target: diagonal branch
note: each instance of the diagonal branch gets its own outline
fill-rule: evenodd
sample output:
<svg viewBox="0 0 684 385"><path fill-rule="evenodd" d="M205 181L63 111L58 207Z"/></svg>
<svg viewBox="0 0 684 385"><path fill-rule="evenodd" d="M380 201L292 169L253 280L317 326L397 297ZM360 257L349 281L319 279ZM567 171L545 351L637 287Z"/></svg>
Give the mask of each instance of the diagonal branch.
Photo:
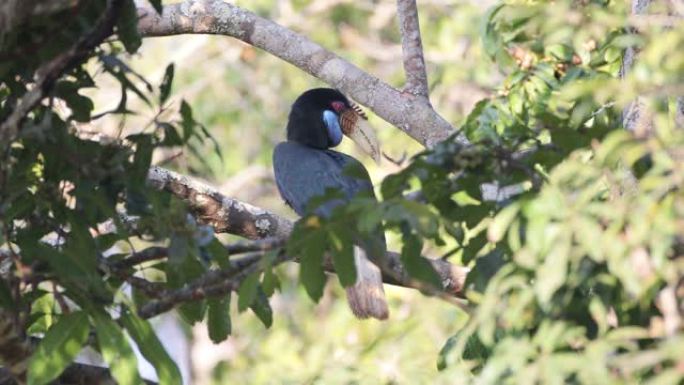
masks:
<svg viewBox="0 0 684 385"><path fill-rule="evenodd" d="M227 294L232 291L237 291L242 281L249 275L254 272L259 271L262 267L260 263L262 255L257 253L240 259L229 268L220 270L211 271L194 281L189 283L181 288L164 293L159 299L153 300L147 303L138 310L138 315L143 318L150 318L170 310L179 304ZM276 265L290 259L281 252L271 264Z"/></svg>
<svg viewBox="0 0 684 385"><path fill-rule="evenodd" d="M409 93L403 93L308 39L280 25L234 5L218 0L186 0L180 3L165 5L161 16L150 8L138 8L139 19L138 29L143 36L165 36L183 34L213 34L230 36L262 49L290 63L336 88L366 107L388 122L394 125L425 146L430 147L445 139L454 131L454 127L438 114L425 98L419 98Z"/></svg>
<svg viewBox="0 0 684 385"><path fill-rule="evenodd" d="M409 93L429 100L429 95L427 75L422 44L416 0L397 0L397 7L402 44L403 62L406 79L406 83L404 87L404 91Z"/></svg>
<svg viewBox="0 0 684 385"><path fill-rule="evenodd" d="M287 238L292 230L292 222L286 219L262 209L240 201L224 196L216 190L202 183L177 173L158 167L151 167L148 176L148 182L157 189L167 191L188 203L200 223L211 225L216 233L231 233L250 239L259 239L269 237Z"/></svg>
<svg viewBox="0 0 684 385"><path fill-rule="evenodd" d="M292 222L275 214L228 197L223 195L209 186L176 173L159 167L151 167L148 176L148 182L155 187L169 192L186 202L194 212L199 222L210 225L219 233L229 233L252 239L274 238L288 239L293 227ZM454 265L446 261L426 258L440 277L443 291L448 294L461 295L463 290L467 273L469 269L465 267ZM400 261L400 257L397 253L387 252L387 267L391 269L391 273L383 277L384 282L415 289L416 284L409 276Z"/></svg>

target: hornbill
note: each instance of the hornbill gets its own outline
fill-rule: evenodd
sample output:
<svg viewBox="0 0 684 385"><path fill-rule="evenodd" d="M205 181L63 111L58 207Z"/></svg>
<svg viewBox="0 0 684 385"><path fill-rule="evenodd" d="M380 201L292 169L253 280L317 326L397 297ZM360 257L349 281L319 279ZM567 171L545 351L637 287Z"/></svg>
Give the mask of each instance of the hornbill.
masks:
<svg viewBox="0 0 684 385"><path fill-rule="evenodd" d="M372 184L367 171L359 161L350 156L330 149L341 143L344 133L379 162L380 154L377 140L362 111L337 90L325 88L307 90L298 97L292 106L287 123L287 141L277 144L273 154L273 161L276 184L283 199L300 216L307 214L307 205L311 198L324 195L328 188L336 189L342 193L342 197L327 201L314 209L313 214L323 217L329 217L335 207L348 201L359 193L374 196ZM370 255L375 261L383 260L386 249L384 234L379 231L373 240L359 240L353 248L357 277L356 283L346 288L348 303L353 313L359 318L387 319L388 313L380 269L368 259ZM361 175L350 176L345 170L350 166L362 171Z"/></svg>

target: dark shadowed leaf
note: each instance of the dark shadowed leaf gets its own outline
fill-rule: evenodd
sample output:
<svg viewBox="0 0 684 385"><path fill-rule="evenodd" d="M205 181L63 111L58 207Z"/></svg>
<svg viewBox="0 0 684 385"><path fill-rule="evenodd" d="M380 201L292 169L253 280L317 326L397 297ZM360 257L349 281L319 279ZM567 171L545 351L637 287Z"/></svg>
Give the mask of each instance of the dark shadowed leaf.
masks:
<svg viewBox="0 0 684 385"><path fill-rule="evenodd" d="M423 282L427 282L435 287L441 287L441 282L439 276L435 271L431 264L424 258L421 255L423 243L420 237L411 233L405 232L403 235L403 244L401 252L401 260L403 264L410 276Z"/></svg>
<svg viewBox="0 0 684 385"><path fill-rule="evenodd" d="M138 18L135 2L132 0L126 0L117 23L117 32L120 39L128 53L135 53L141 45L141 36L139 35L137 26Z"/></svg>
<svg viewBox="0 0 684 385"><path fill-rule="evenodd" d="M168 98L170 94L174 76L174 67L175 69L173 62L166 67L164 76L161 85L159 86L160 90L159 101L161 106L165 103Z"/></svg>
<svg viewBox="0 0 684 385"><path fill-rule="evenodd" d="M270 328L272 324L273 320L273 312L269 302L268 298L260 286L257 289L257 293L255 299L250 306L250 307L257 317L259 318L266 328Z"/></svg>
<svg viewBox="0 0 684 385"><path fill-rule="evenodd" d="M182 120L183 134L183 140L187 142L189 138L194 135L197 124L193 117L192 107L184 100L182 100L180 110Z"/></svg>
<svg viewBox="0 0 684 385"><path fill-rule="evenodd" d="M264 270L264 275L262 281L262 288L265 294L269 297L274 294L275 290L281 290L281 285L279 277L276 274L273 268L268 268Z"/></svg>
<svg viewBox="0 0 684 385"><path fill-rule="evenodd" d="M330 241L330 247L333 263L337 274L341 284L345 287L353 285L356 281L356 273L353 250L353 241L351 232L347 231L341 226L337 226L328 232L328 237Z"/></svg>
<svg viewBox="0 0 684 385"><path fill-rule="evenodd" d="M237 293L238 295L238 311L242 312L248 308L254 301L256 297L258 289L259 283L259 272L253 272L246 277L241 283Z"/></svg>
<svg viewBox="0 0 684 385"><path fill-rule="evenodd" d="M231 333L231 326L230 309L231 295L230 293L223 297L210 299L207 301L208 305L207 326L210 339L215 343L219 343L225 340Z"/></svg>
<svg viewBox="0 0 684 385"><path fill-rule="evenodd" d="M157 12L157 13L161 15L163 9L162 0L149 0L151 4Z"/></svg>

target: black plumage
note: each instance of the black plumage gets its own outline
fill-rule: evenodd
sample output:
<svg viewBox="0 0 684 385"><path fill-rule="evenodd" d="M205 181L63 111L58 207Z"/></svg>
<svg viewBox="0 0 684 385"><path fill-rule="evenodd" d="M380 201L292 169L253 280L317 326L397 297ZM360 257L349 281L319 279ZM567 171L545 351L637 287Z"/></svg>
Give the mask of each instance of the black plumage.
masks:
<svg viewBox="0 0 684 385"><path fill-rule="evenodd" d="M353 157L330 149L340 143L343 129L340 124L340 117L344 114L357 113L344 95L333 89L313 89L302 94L293 105L289 116L287 128L287 141L277 145L273 154L273 163L276 183L279 191L285 201L300 216L310 213L307 206L312 198L324 195L327 189L336 189L342 193L340 198L327 201L314 209L312 213L325 217L329 217L335 207L348 201L360 194L374 197L372 182L364 166ZM355 259L357 270L357 284L346 289L353 312L360 318L373 317L381 319L387 318L387 311L379 269L369 261L363 248L355 247ZM385 249L384 234L378 233L376 244L382 244L382 251ZM349 133L358 127L345 127L345 134L355 138ZM355 169L353 173L349 172L349 168Z"/></svg>
<svg viewBox="0 0 684 385"><path fill-rule="evenodd" d="M373 194L373 188L370 178L367 173L360 175L350 176L351 172L344 172L352 168L365 171L363 165L353 157L333 150L321 150L306 146L296 142L289 141L278 144L274 151L273 159L277 185L283 199L300 216L307 214L307 205L311 198L324 195L327 189L338 189L346 199L335 199L327 201L316 208L313 213L327 218L336 206L350 200L359 193Z"/></svg>

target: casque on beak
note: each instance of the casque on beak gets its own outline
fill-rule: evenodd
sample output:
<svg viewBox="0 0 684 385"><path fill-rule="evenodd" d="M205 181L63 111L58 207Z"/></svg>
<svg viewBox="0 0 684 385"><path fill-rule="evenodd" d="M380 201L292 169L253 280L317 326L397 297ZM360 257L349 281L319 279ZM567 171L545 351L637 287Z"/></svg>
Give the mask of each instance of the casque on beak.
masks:
<svg viewBox="0 0 684 385"><path fill-rule="evenodd" d="M343 133L358 145L361 149L372 157L378 165L381 159L380 145L376 135L372 127L368 124L367 117L359 107L353 104L351 108L347 108L339 113L340 125Z"/></svg>

